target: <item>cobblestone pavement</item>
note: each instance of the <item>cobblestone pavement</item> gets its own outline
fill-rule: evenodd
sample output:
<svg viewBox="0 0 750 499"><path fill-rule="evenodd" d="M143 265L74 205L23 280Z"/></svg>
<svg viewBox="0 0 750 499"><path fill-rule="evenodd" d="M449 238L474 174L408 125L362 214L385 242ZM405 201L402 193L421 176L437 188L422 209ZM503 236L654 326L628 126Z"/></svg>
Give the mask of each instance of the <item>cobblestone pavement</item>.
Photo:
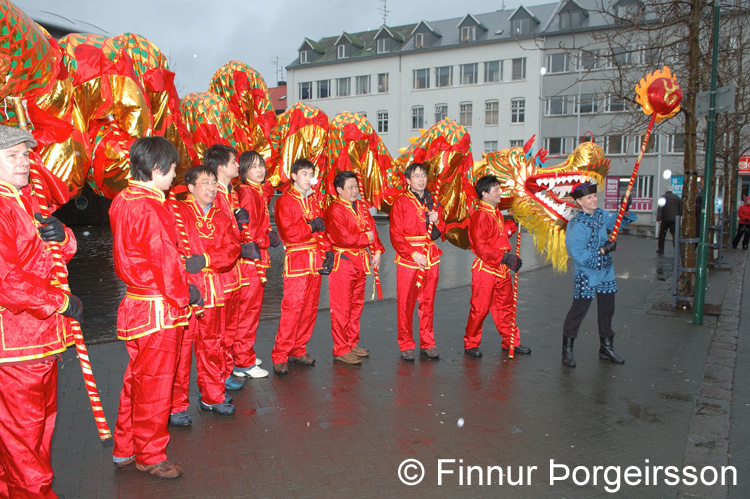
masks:
<svg viewBox="0 0 750 499"><path fill-rule="evenodd" d="M364 310L360 344L373 352L360 368L332 363L329 311L321 310L308 351L319 359L314 367L293 367L289 376L247 381L242 390L234 393L237 414L228 417L198 412L196 386L191 394L193 427L172 430L169 458L181 463L186 474L178 480L161 481L136 470L117 471L111 464L111 449L98 441L74 352L66 352L61 366L58 421L53 444L54 490L67 498L298 497L444 496L569 497L609 496L612 490L625 497L746 497L746 488L672 486L661 473L652 481L655 466L736 466L739 483L748 485L748 384L733 389L736 375L747 374L748 340L737 333L749 330L740 305L748 300L743 294L745 253L728 251L724 270L710 270L707 303L724 304L721 317L705 316L704 325L694 326L689 313L654 310L654 304L671 300L670 257L657 257L655 240L622 235L614 257L618 280L615 347L627 364L619 366L599 361L595 310L589 311L576 344L576 369L561 365L561 324L572 299L572 272L561 276L548 267L520 274L518 319L523 344L533 348L533 354L509 360L490 318L485 324L481 360L464 355L462 338L469 307L469 286L438 291L435 326L440 361L402 362L395 339L395 301L368 302ZM122 343L93 344L90 354L108 420L113 426L127 357ZM619 486L613 474L593 476L595 466L636 467L651 474L649 484L627 485L621 472ZM269 365L277 320L262 321L257 344L258 355ZM424 467L424 480L410 487L399 481L398 469L405 459L418 459ZM504 473L488 475L489 466L499 466ZM564 469L578 471L564 480ZM468 465L481 467L472 471L469 484Z"/></svg>

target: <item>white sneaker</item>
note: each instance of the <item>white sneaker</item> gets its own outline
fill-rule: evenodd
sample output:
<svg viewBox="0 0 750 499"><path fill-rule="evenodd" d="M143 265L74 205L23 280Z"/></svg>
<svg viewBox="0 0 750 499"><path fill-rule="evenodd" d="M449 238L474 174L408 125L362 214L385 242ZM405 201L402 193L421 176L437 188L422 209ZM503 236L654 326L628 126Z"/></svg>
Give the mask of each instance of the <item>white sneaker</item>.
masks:
<svg viewBox="0 0 750 499"><path fill-rule="evenodd" d="M242 370L233 369L233 375L239 377L263 378L268 376L269 372L261 368L256 364L255 366Z"/></svg>
<svg viewBox="0 0 750 499"><path fill-rule="evenodd" d="M262 364L262 360L256 357L256 361L255 366L260 366Z"/></svg>

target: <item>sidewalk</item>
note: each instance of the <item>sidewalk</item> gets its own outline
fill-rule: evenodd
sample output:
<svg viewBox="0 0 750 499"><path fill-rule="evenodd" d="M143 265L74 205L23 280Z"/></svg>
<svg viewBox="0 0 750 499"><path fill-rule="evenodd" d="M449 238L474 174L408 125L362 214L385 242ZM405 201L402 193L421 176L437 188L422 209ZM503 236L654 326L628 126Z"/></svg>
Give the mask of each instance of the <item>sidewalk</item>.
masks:
<svg viewBox="0 0 750 499"><path fill-rule="evenodd" d="M661 259L655 253L656 240L622 235L614 257L618 280L615 347L627 363L621 367L599 360L595 310L591 309L576 343L576 369L565 368L560 359L562 321L572 299L572 273L556 275L549 266L520 274L518 320L523 344L533 349L532 355L507 359L490 318L485 324L481 360L464 356L462 338L469 307L469 286L437 292L435 325L440 361L402 362L396 342L395 301L367 302L363 316L360 344L373 352L360 368L332 363L329 312L321 310L308 351L319 360L313 368L293 366L289 376L247 381L242 391L233 392L237 413L228 417L198 412L196 386L191 391L193 427L171 430L170 458L181 463L186 474L179 480L160 481L135 470L118 471L111 465L111 447L105 449L98 440L74 351L67 351L61 368L58 421L53 445L54 490L68 498L297 497L445 496L570 497L608 496L613 487L600 473L596 485L580 471L577 486L572 479L551 481L563 473L562 466L604 467L705 466L726 466L728 448L741 485L747 485L750 454L748 447L748 386L740 385L732 397L735 359L750 360L748 341L736 334L750 324L750 317L740 316L740 304L750 300L742 295L746 253L727 252L730 270L710 271L707 303L724 305L720 318L705 316L704 326L693 326L689 313L652 310L656 302L671 301L671 251ZM93 344L89 352L108 421L113 428L127 355L122 343ZM667 486L662 473L656 485L628 486L621 477L618 494L628 497L743 496L746 488ZM418 459L425 467L424 481L412 487L402 484L396 471L405 459ZM278 320L262 321L256 348L267 369ZM495 471L488 486L487 466L501 466L506 475L500 485ZM476 469L468 486L467 466L481 466L486 483L480 486ZM442 485L438 485L438 459L455 459L453 463L443 462ZM730 415L742 420L730 433ZM736 373L748 374L747 364L739 362Z"/></svg>

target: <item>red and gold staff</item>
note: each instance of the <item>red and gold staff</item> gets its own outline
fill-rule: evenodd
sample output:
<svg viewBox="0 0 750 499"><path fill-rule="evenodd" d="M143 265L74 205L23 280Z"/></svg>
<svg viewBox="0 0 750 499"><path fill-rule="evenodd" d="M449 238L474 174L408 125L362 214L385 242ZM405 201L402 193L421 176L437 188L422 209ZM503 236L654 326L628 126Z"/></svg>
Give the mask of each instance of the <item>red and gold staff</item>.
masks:
<svg viewBox="0 0 750 499"><path fill-rule="evenodd" d="M275 373L281 375L288 374L288 363L293 362L312 366L316 359L307 353L306 345L312 335L317 315L322 273L328 274L333 264L333 254L327 241L319 241L318 234L326 232L317 195L311 188L316 166L309 160L303 158L295 161L291 168L292 185L276 202L274 208L275 221L286 250L284 266L284 294L281 306L281 315L272 355Z"/></svg>
<svg viewBox="0 0 750 499"><path fill-rule="evenodd" d="M439 267L441 251L434 242L445 229L440 207L435 208L435 203L427 188L428 166L418 163L412 163L403 172L409 188L394 201L390 214L390 234L391 242L397 254L395 260L397 267L397 311L398 341L402 359L409 361L415 360L415 342L413 338L412 321L414 307L419 301L419 318L420 354L434 359L440 357L435 345L433 323L434 301L439 275ZM421 286L416 285L420 272L425 272Z"/></svg>
<svg viewBox="0 0 750 499"><path fill-rule="evenodd" d="M512 219L505 220L498 207L501 200L501 188L499 179L493 175L486 175L479 179L475 186L479 205L470 218L469 239L471 248L476 256L472 266L472 283L471 306L464 339L465 354L475 357L481 357L482 353L479 347L482 336L482 326L487 314L491 313L496 327L502 338L502 349L521 354L531 354L531 349L520 344L520 338L514 315L513 287L510 271L517 273L522 264L522 260L510 252L511 248L509 237L519 228Z"/></svg>
<svg viewBox="0 0 750 499"><path fill-rule="evenodd" d="M249 151L241 154L239 164L240 177L242 182L237 189L240 207L247 211L249 223L243 230L244 238L244 246L248 248L248 258L240 258L241 273L240 312L238 334L234 344L233 357L234 361L233 374L238 377L262 378L268 376L268 371L260 367L261 361L256 356L254 348L266 281L266 269L270 268L269 246L277 247L281 241L277 233L271 229L268 202L274 191L265 185L266 165L262 156L257 151Z"/></svg>
<svg viewBox="0 0 750 499"><path fill-rule="evenodd" d="M216 206L231 218L235 232L241 241L241 225L249 222L246 210L240 208L236 192L232 186L232 181L239 176L239 165L237 161L237 151L230 146L215 144L208 149L204 156L205 165L216 173L218 184L218 192L215 202ZM225 298L224 317L225 371L225 386L227 390L240 390L244 384L231 376L234 364L233 355L234 342L237 334L240 317L240 299L241 275L239 259L234 267L228 272L223 273Z"/></svg>
<svg viewBox="0 0 750 499"><path fill-rule="evenodd" d="M204 304L196 285L189 285L178 250L174 219L165 205L165 192L169 189L176 174L176 166L179 156L174 146L162 137L145 137L137 140L130 148L131 178L127 187L114 198L109 212L113 235L113 251L115 272L126 285L126 295L119 307L117 319L118 338L125 340L130 360L124 376L114 437L113 464L120 469L135 463L137 468L160 478L179 478L182 474L182 467L167 460L166 449L170 436L167 428L172 402L172 392L184 327L188 324L189 304Z"/></svg>
<svg viewBox="0 0 750 499"><path fill-rule="evenodd" d="M344 170L336 175L333 184L339 196L327 207L324 217L328 237L334 253L333 267L329 277L329 300L331 312L331 328L334 346L333 351L334 360L351 365L362 363L360 357L367 357L370 351L358 346L361 314L364 306L366 276L373 269L378 269L384 248L378 236L373 218L366 203L358 198L359 191L356 173ZM368 246L373 253L371 258L367 250Z"/></svg>
<svg viewBox="0 0 750 499"><path fill-rule="evenodd" d="M182 253L190 253L184 263L190 283L196 285L204 298L203 313L201 317L193 316L183 338L181 353L174 386L170 424L174 426L189 426L192 422L187 412L190 375L192 360L191 350L194 338L196 360L197 382L201 397L198 404L201 410L208 410L224 415L234 414L235 408L225 397L225 355L222 313L224 302L221 273L231 270L241 252L238 237L232 226L231 218L214 205L218 187L216 176L210 168L196 165L185 173L185 183L190 193L184 202L177 203L177 214L184 224L186 241L181 241L181 246L187 246Z"/></svg>
<svg viewBox="0 0 750 499"><path fill-rule="evenodd" d="M21 129L0 125L0 263L0 331L4 340L0 346L0 485L0 497L57 498L51 487L53 473L50 461L50 446L57 410L57 355L72 343L67 316L81 322L83 314L82 304L77 297L63 291L59 286L52 255L45 247L45 240L60 243L65 261L70 261L77 248L72 232L54 217L43 218L29 182L30 165L29 148L37 145L31 133Z"/></svg>

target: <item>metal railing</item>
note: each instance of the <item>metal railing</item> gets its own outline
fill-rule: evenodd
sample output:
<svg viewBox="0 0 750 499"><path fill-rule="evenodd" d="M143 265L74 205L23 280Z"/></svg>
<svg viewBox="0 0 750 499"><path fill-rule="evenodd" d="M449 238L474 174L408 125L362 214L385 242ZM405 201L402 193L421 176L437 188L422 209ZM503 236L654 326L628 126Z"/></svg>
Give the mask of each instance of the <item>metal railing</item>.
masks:
<svg viewBox="0 0 750 499"><path fill-rule="evenodd" d="M693 297L682 296L678 295L678 286L679 276L681 272L696 273L696 267L681 267L681 244L697 244L701 241L699 237L689 238L681 238L681 215L675 218L675 246L673 268L673 308L677 308L677 301L691 302L695 301ZM723 213L719 215L716 225L710 225L709 230L713 231L712 234L714 242L706 246L718 250L717 258L713 261L706 264L716 268L720 268L722 263L724 249L722 245L724 229L724 216Z"/></svg>

